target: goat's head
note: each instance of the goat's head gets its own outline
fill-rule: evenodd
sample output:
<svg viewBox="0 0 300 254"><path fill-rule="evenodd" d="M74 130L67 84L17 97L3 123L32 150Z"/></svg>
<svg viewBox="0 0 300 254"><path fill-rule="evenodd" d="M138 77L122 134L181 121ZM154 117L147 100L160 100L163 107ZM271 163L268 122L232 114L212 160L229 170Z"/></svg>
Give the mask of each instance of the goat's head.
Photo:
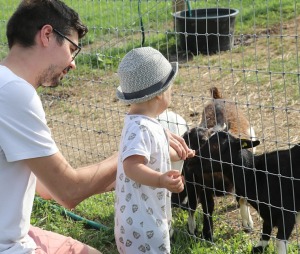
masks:
<svg viewBox="0 0 300 254"><path fill-rule="evenodd" d="M198 150L202 145L206 143L210 135L209 129L200 127L195 127L190 130L185 132L183 136L183 138L188 146L190 148L194 150Z"/></svg>
<svg viewBox="0 0 300 254"><path fill-rule="evenodd" d="M192 158L186 160L184 164L185 170L189 170L190 169L194 171L194 173L196 168L199 168L199 164L201 164L199 153L201 149L208 141L211 135L216 132L222 130L226 129L226 125L225 124L221 126L219 125L215 126L212 128L195 127L186 132L183 136L184 139L187 145L192 149L196 151L196 156Z"/></svg>
<svg viewBox="0 0 300 254"><path fill-rule="evenodd" d="M254 141L249 139L238 138L227 132L223 131L217 131L212 133L206 142L202 145L198 151L196 151L196 156L199 156L199 161L200 159L203 171L221 171L224 163L234 163L236 159L241 157L242 149L246 149L255 147L261 143L258 139Z"/></svg>
<svg viewBox="0 0 300 254"><path fill-rule="evenodd" d="M219 131L223 131L228 130L228 128L224 122L222 125L217 125L211 128L197 127L195 127L189 130L184 133L183 138L188 146L190 148L194 150L198 150L205 144L206 144L211 135Z"/></svg>

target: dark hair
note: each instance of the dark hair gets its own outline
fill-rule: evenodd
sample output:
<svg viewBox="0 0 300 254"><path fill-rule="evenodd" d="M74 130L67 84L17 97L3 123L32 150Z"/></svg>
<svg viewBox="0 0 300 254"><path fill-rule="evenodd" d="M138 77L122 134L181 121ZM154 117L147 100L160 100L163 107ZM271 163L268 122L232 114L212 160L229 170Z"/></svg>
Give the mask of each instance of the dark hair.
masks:
<svg viewBox="0 0 300 254"><path fill-rule="evenodd" d="M43 26L48 24L62 33L66 35L70 35L71 30L77 31L79 38L83 38L88 31L86 26L81 21L77 12L76 12L60 0L22 0L19 6L9 20L7 26L6 34L9 48L10 48L16 43L18 43L25 47L29 47L35 44L34 39L36 34ZM63 38L56 36L58 42L62 42Z"/></svg>

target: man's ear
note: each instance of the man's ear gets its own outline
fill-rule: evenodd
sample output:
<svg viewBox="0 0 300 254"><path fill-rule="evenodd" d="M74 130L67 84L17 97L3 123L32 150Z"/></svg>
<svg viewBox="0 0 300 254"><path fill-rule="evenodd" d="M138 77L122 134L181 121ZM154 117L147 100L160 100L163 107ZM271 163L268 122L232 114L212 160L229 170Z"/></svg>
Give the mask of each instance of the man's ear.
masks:
<svg viewBox="0 0 300 254"><path fill-rule="evenodd" d="M51 25L44 25L41 29L38 35L41 42L43 46L47 46L49 44L50 38L51 36L55 36L53 34L53 29Z"/></svg>

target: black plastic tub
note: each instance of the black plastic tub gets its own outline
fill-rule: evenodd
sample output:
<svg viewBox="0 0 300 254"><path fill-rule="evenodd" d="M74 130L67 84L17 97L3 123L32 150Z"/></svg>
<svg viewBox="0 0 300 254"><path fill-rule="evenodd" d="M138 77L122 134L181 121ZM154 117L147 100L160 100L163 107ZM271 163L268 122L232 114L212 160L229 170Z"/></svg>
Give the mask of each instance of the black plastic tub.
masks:
<svg viewBox="0 0 300 254"><path fill-rule="evenodd" d="M206 8L204 9L196 9L185 11L180 11L173 14L175 22L175 31L177 34L181 48L192 52L195 54L202 53L207 54L232 49L234 41L235 16L240 12L236 9L222 8Z"/></svg>

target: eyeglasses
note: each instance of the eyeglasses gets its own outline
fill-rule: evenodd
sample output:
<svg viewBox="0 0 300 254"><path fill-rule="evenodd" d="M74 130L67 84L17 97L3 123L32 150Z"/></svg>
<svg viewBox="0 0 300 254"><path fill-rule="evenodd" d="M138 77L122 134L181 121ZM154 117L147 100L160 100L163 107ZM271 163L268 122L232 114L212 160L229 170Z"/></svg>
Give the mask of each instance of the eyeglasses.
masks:
<svg viewBox="0 0 300 254"><path fill-rule="evenodd" d="M81 50L81 47L75 43L66 36L64 35L60 32L54 28L53 29L54 33L55 32L62 37L71 43L71 44L77 49L73 51L72 54L72 60L74 60L77 55L78 55Z"/></svg>

